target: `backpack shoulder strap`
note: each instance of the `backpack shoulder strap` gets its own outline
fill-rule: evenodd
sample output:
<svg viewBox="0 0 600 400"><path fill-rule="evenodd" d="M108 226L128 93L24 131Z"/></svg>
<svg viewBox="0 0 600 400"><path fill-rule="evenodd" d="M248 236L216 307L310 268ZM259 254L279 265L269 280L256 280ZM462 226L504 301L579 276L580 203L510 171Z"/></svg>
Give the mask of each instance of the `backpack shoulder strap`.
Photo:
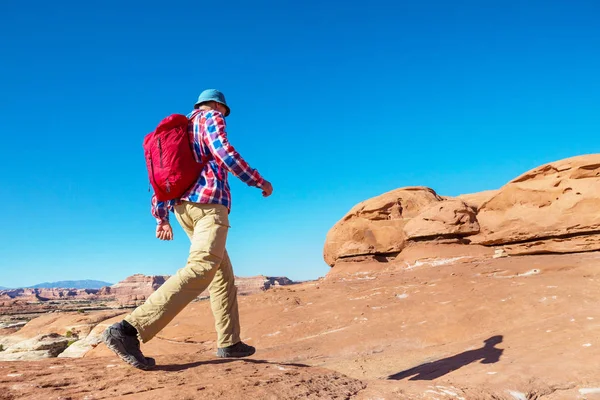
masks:
<svg viewBox="0 0 600 400"><path fill-rule="evenodd" d="M188 114L188 119L189 121L193 121L196 117L198 117L202 110L197 109Z"/></svg>

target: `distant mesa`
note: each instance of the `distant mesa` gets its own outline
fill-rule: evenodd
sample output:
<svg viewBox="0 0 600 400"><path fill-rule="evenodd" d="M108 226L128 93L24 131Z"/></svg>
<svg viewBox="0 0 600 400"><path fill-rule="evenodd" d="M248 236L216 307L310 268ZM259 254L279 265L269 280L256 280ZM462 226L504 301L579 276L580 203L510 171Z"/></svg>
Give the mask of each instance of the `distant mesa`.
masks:
<svg viewBox="0 0 600 400"><path fill-rule="evenodd" d="M49 282L41 283L27 288L62 288L85 289L99 289L103 287L112 285L112 283L102 281L92 280L78 280L74 281L69 280L67 281Z"/></svg>
<svg viewBox="0 0 600 400"><path fill-rule="evenodd" d="M135 274L112 286L100 289L99 295L114 296L119 304L123 306L135 306L141 304L169 278L169 275L148 276L141 274ZM235 283L238 289L238 294L245 295L260 292L275 286L282 286L296 283L285 277L268 277L260 275L252 277L235 277ZM207 289L198 298L210 297Z"/></svg>
<svg viewBox="0 0 600 400"><path fill-rule="evenodd" d="M141 274L135 274L116 284L112 285L108 284L100 288L88 289L58 288L52 287L24 288L0 290L0 313L13 315L31 312L45 312L57 309L66 310L101 309L112 308L133 307L141 304L168 279L169 275L148 276ZM294 284L295 282L285 277L268 277L260 275L253 277L235 277L239 295L246 295L266 290L272 287ZM209 297L208 289L200 295L199 299ZM77 281L64 281L68 283Z"/></svg>

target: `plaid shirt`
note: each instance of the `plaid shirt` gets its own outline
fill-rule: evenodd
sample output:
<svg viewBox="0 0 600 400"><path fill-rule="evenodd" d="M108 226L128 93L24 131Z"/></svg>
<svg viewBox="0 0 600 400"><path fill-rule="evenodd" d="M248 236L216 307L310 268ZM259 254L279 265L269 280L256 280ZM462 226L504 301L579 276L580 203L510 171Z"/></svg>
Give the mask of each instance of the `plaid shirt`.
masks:
<svg viewBox="0 0 600 400"><path fill-rule="evenodd" d="M188 133L193 141L196 159L199 163L203 158L208 161L195 185L179 199L162 202L158 201L153 194L151 212L156 219L158 223L169 221L169 210L183 201L206 204L221 204L231 210L231 195L228 180L228 172L230 172L248 185L261 188L265 181L260 174L249 166L229 142L227 138L225 119L222 114L214 110L207 111L195 111L188 115L190 122L188 126Z"/></svg>

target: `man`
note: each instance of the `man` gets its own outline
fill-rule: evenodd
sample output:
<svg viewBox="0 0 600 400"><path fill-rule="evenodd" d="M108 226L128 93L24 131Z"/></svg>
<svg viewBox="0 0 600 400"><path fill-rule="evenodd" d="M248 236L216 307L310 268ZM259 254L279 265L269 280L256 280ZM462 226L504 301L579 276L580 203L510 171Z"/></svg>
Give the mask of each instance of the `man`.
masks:
<svg viewBox="0 0 600 400"><path fill-rule="evenodd" d="M262 189L263 197L269 197L272 192L272 185L255 170L251 168L229 143L227 139L225 117L231 113L222 92L210 89L201 93L195 105L195 110L189 115L188 132L192 138L196 161L208 160L197 181L180 199L164 202L157 201L154 195L152 199L152 215L157 219L156 237L161 240L173 240L173 234L169 219L169 210L173 211L178 221L191 240L190 252L186 266L172 276L140 306L123 320L107 328L102 337L105 344L122 359L134 367L145 370L153 367L156 362L151 358L145 358L141 351L138 337L144 343L150 340L168 324L183 308L208 288L218 339L217 357L245 357L254 354L255 349L241 341L236 288L232 266L225 248L227 234L229 226L228 217L231 205L230 189L227 178L230 172L248 185Z"/></svg>

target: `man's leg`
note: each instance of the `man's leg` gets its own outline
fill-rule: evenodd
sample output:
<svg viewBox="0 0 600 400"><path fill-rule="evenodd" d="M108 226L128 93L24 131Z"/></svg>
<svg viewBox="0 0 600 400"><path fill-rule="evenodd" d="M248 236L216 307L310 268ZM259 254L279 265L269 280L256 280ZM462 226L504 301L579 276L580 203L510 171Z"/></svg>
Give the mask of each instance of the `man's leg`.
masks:
<svg viewBox="0 0 600 400"><path fill-rule="evenodd" d="M255 348L244 343L240 339L240 327L237 296L237 291L233 269L226 250L223 259L214 279L209 288L211 307L215 320L215 325L218 338L218 343L217 356L225 358L234 357L246 357L255 354Z"/></svg>
<svg viewBox="0 0 600 400"><path fill-rule="evenodd" d="M235 277L230 259L226 249L223 258L219 267L211 283L208 288L209 290L211 307L215 321L215 326L217 334L217 344L218 348L225 348L237 344L240 340L240 328L237 298L237 289L235 285ZM181 213L176 213L177 218L185 232L186 232L191 240L193 235L193 221L185 215Z"/></svg>
<svg viewBox="0 0 600 400"><path fill-rule="evenodd" d="M211 306L215 321L215 325L218 341L218 347L222 348L234 345L240 341L240 328L237 297L237 289L235 285L235 278L230 260L226 250L223 259L219 268L209 288Z"/></svg>
<svg viewBox="0 0 600 400"><path fill-rule="evenodd" d="M187 265L172 276L139 307L126 317L123 323L133 327L142 341L146 342L150 340L172 320L181 310L207 288L213 279L223 258L228 228L228 213L227 208L221 205L212 205L185 203L177 207L176 214L185 230L193 222L193 234ZM139 356L141 352L136 356L134 348L129 355L126 347L123 352L122 340L113 329L114 337L111 343L110 327L105 334L104 342L125 361L138 368L145 369L136 364L144 364ZM132 362L131 356L138 362Z"/></svg>
<svg viewBox="0 0 600 400"><path fill-rule="evenodd" d="M211 283L223 258L229 222L227 208L221 205L207 205L184 203L185 212L176 214L182 214L182 218L190 218L194 221L192 241L188 261L185 267L179 270L172 276L139 307L124 319L136 328L143 343L150 340L172 320L182 309L204 291Z"/></svg>

